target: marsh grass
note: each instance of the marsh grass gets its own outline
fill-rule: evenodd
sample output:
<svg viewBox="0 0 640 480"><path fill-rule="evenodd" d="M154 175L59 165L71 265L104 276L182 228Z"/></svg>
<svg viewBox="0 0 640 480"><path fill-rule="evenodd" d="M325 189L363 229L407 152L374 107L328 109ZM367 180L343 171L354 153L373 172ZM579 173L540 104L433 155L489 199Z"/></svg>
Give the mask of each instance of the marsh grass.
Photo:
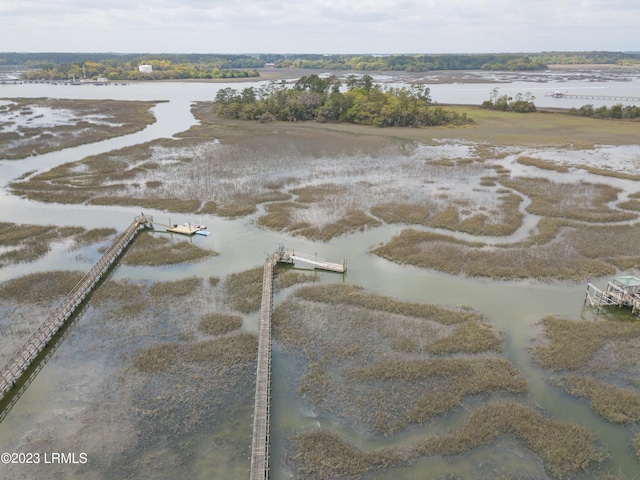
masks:
<svg viewBox="0 0 640 480"><path fill-rule="evenodd" d="M566 166L542 159L524 156L521 156L517 158L516 162L522 165L528 166L532 166L541 169L554 171L562 173L568 172L569 170Z"/></svg>
<svg viewBox="0 0 640 480"><path fill-rule="evenodd" d="M139 283L133 283L131 280L125 279L118 281L107 279L94 293L92 296L92 302L97 305L100 306L110 303L125 302L128 300L136 300L141 298L146 289L146 285Z"/></svg>
<svg viewBox="0 0 640 480"><path fill-rule="evenodd" d="M305 479L358 478L365 473L371 470L378 470L391 467L403 463L404 458L400 451L395 449L379 450L371 452L365 452L352 446L334 434L320 430L315 430L311 432L294 434L290 439L292 449L286 460L289 467L295 470L297 474L296 478Z"/></svg>
<svg viewBox="0 0 640 480"><path fill-rule="evenodd" d="M119 195L117 196L100 196L91 198L87 198L89 204L107 206L113 205L126 206L134 206L149 209L154 209L164 211L180 213L207 213L199 211L201 203L198 199L186 199L174 197L164 197L160 196L155 198L141 197Z"/></svg>
<svg viewBox="0 0 640 480"><path fill-rule="evenodd" d="M204 333L210 335L222 335L229 333L242 327L242 317L235 315L224 314L215 312L203 315L198 324L198 329Z"/></svg>
<svg viewBox="0 0 640 480"><path fill-rule="evenodd" d="M137 236L136 240L123 257L122 263L135 266L140 265L150 266L165 265L199 261L209 257L219 255L214 251L204 249L188 241L183 240L177 241L170 238L153 235L148 232L143 232Z"/></svg>
<svg viewBox="0 0 640 480"><path fill-rule="evenodd" d="M233 308L242 313L249 313L259 309L261 302L263 271L263 267L258 267L239 273L235 273L228 275L224 283L223 287L226 293L225 301Z"/></svg>
<svg viewBox="0 0 640 480"><path fill-rule="evenodd" d="M307 208L292 202L276 202L265 205L265 209L266 213L260 216L257 220L257 224L263 227L278 231L283 231L291 226L291 210L299 208Z"/></svg>
<svg viewBox="0 0 640 480"><path fill-rule="evenodd" d="M513 234L521 225L523 216L519 209L522 199L519 195L508 193L499 196L500 205L498 211L491 215L480 212L462 216L460 208L451 205L444 208L440 208L434 204L407 204L395 202L379 204L372 207L371 213L388 223L400 223L422 225L467 233L474 235L482 235L503 236Z"/></svg>
<svg viewBox="0 0 640 480"><path fill-rule="evenodd" d="M532 357L541 367L559 371L576 370L587 365L587 363L607 341L618 341L640 337L640 323L632 322L600 321L596 322L568 320L553 316L543 318L541 323L544 328L544 342L540 342L531 349Z"/></svg>
<svg viewBox="0 0 640 480"><path fill-rule="evenodd" d="M257 339L254 335L247 333L240 333L240 334L222 337L210 340L201 341L188 346L185 353L185 358L189 361L203 363L210 363L216 368L224 367L229 368L237 364L255 362L257 351Z"/></svg>
<svg viewBox="0 0 640 480"><path fill-rule="evenodd" d="M520 192L530 197L533 202L526 208L529 212L537 215L562 218L590 222L615 222L635 219L638 216L630 212L623 212L611 209L607 204L616 201L621 190L609 185L583 182L578 184L556 183L544 178L500 178L497 183Z"/></svg>
<svg viewBox="0 0 640 480"><path fill-rule="evenodd" d="M54 112L70 115L68 124L50 125L46 127L47 135L42 134L45 128L17 127L18 131L0 135L0 157L8 159L20 159L36 154L40 154L89 143L135 132L156 121L149 109L158 102L102 100L94 100L39 98L37 99L13 99L7 111L20 111L22 115L30 115L35 107L49 109ZM102 117L95 123L90 118L95 115Z"/></svg>
<svg viewBox="0 0 640 480"><path fill-rule="evenodd" d="M87 231L80 227L64 227L17 224L6 222L0 222L0 246L14 247L0 254L0 266L7 265L32 262L46 255L51 249L51 243L68 239L72 240L77 248L106 240L110 236L114 234L115 230L107 228L103 229L95 229Z"/></svg>
<svg viewBox="0 0 640 480"><path fill-rule="evenodd" d="M404 415L398 413L391 426L380 422L376 426L376 430L382 430L378 433L388 433L409 423L419 424L431 418L448 413L460 405L464 398L472 395L505 392L516 394L526 393L528 389L527 383L523 376L506 360L491 358L471 359L399 360L382 361L367 367L354 369L344 374L348 382L353 381L369 383L382 381L388 384L388 388L400 388L406 382L418 385L421 392L415 400L407 402L412 405Z"/></svg>
<svg viewBox="0 0 640 480"><path fill-rule="evenodd" d="M114 228L97 228L89 230L83 233L80 233L76 236L75 241L76 245L79 247L96 243L104 241L114 236L117 232Z"/></svg>
<svg viewBox="0 0 640 480"><path fill-rule="evenodd" d="M379 226L381 222L362 211L358 210L349 210L340 218L336 221L321 226L313 225L302 225L298 228L294 225L286 230L295 235L301 235L312 240L328 241L335 237L358 231L363 231L369 228Z"/></svg>
<svg viewBox="0 0 640 480"><path fill-rule="evenodd" d="M511 434L523 442L543 461L545 469L551 474L559 478L570 478L600 464L604 459L604 453L597 445L594 437L588 429L569 423L551 419L544 416L531 407L512 402L488 404L472 411L462 427L455 431L426 440L413 449L411 456L415 457L439 455L459 455L479 446L489 444L499 436L505 434Z"/></svg>
<svg viewBox="0 0 640 480"><path fill-rule="evenodd" d="M615 424L636 423L640 420L640 392L616 387L581 375L571 374L562 376L554 380L554 384L574 397L580 397L589 399L593 410L608 421Z"/></svg>
<svg viewBox="0 0 640 480"><path fill-rule="evenodd" d="M176 343L165 343L148 346L134 358L133 364L135 368L144 373L153 373L165 371L175 364L178 352L180 346Z"/></svg>
<svg viewBox="0 0 640 480"><path fill-rule="evenodd" d="M178 297L183 297L187 296L194 291L202 286L203 282L201 278L195 277L191 277L179 280L173 281L156 282L148 288L148 294L156 299Z"/></svg>
<svg viewBox="0 0 640 480"><path fill-rule="evenodd" d="M344 304L384 312L429 319L442 324L449 325L464 323L470 320L478 320L482 318L478 313L471 310L445 308L437 305L406 302L400 301L393 298L366 292L360 287L351 285L328 284L328 285L304 287L297 290L294 295L298 298L313 302L333 304Z"/></svg>
<svg viewBox="0 0 640 480"><path fill-rule="evenodd" d="M503 336L489 327L482 327L481 316L474 311L398 301L391 298L365 292L354 286L334 284L300 287L276 309L273 321L273 334L285 354L290 355L305 368L298 385L297 394L313 403L319 411L336 417L348 425L378 434L388 435L459 407L465 397L499 392L512 395L526 392L527 384L517 370L504 360L488 357L501 348ZM465 354L470 357L456 359L423 357L437 355Z"/></svg>
<svg viewBox="0 0 640 480"><path fill-rule="evenodd" d="M471 354L489 351L494 351L498 352L502 350L504 335L494 331L490 326L477 320L470 320L456 327L454 331L446 337L437 339L428 345L428 352L438 355L457 352Z"/></svg>
<svg viewBox="0 0 640 480"><path fill-rule="evenodd" d="M408 229L403 231L384 245L373 250L373 253L394 262L434 269L455 275L466 275L472 277L488 277L498 279L515 279L534 278L543 280L562 279L575 281L615 274L617 265L634 265L640 261L640 257L633 247L629 250L619 249L620 255L612 256L611 245L604 240L605 236L599 238L591 236L597 228L584 226L562 237L557 236L565 224L561 222L541 222L542 231L529 242L507 246L496 246L488 247L479 242L465 242L445 235ZM629 233L622 238L632 239L636 226L622 226L619 231ZM616 235L610 231L609 236Z"/></svg>
<svg viewBox="0 0 640 480"><path fill-rule="evenodd" d="M10 280L0 284L0 298L16 302L29 303L34 303L40 305L47 305L58 299L65 297L68 293L81 279L84 275L84 272L72 271L51 271L47 272L40 272L27 275Z"/></svg>
<svg viewBox="0 0 640 480"><path fill-rule="evenodd" d="M596 322L567 320L553 316L542 319L544 330L542 336L531 349L532 358L539 366L558 372L569 372L551 380L557 386L573 396L589 399L593 410L609 422L620 424L640 421L640 378L638 344L640 340L640 323L633 321L600 320Z"/></svg>
<svg viewBox="0 0 640 480"><path fill-rule="evenodd" d="M279 291L299 284L311 282L317 282L320 278L317 273L310 273L300 272L292 269L288 269L280 267L276 267L275 272L275 290Z"/></svg>
<svg viewBox="0 0 640 480"><path fill-rule="evenodd" d="M618 207L623 209L632 211L636 212L640 212L640 200L634 199L630 199L630 200L623 202L618 203Z"/></svg>

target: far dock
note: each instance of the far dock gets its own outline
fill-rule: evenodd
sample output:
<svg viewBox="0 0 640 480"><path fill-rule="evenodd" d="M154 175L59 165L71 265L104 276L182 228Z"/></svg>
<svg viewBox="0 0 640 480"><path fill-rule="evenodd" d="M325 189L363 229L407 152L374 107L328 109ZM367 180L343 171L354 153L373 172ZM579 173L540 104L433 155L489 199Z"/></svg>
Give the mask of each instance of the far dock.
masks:
<svg viewBox="0 0 640 480"><path fill-rule="evenodd" d="M614 306L631 308L632 315L640 312L640 278L631 275L614 277L607 285L606 290L602 290L590 283L588 284L585 299L585 304L588 300L592 308L598 309L602 306Z"/></svg>
<svg viewBox="0 0 640 480"><path fill-rule="evenodd" d="M274 254L278 263L285 263L294 264L298 262L304 263L310 266L311 268L316 269L341 273L346 273L346 260L343 260L342 264L330 262L316 255L310 255L285 248L281 242L279 248Z"/></svg>
<svg viewBox="0 0 640 480"><path fill-rule="evenodd" d="M545 96L550 97L557 98L580 99L598 100L621 101L640 101L640 97L635 96L623 95L609 95L587 94L572 94L559 91L554 92L545 94Z"/></svg>

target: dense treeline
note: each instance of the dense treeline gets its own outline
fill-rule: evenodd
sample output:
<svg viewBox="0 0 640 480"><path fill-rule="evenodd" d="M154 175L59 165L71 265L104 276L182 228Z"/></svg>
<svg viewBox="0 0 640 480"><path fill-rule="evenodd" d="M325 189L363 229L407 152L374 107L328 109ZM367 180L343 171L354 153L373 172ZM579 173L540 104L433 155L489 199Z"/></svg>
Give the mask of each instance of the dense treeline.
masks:
<svg viewBox="0 0 640 480"><path fill-rule="evenodd" d="M624 106L621 104L617 104L610 107L603 106L596 108L591 104L587 104L577 109L573 108L569 110L569 114L573 115L600 118L623 119L636 119L640 118L640 107L633 105L628 105Z"/></svg>
<svg viewBox="0 0 640 480"><path fill-rule="evenodd" d="M544 52L540 53L452 54L426 55L304 55L262 55L265 61L274 63L276 67L313 68L340 70L374 70L415 72L437 70L499 70L522 71L543 70L550 64L618 64L623 65L640 63L640 53L602 52Z"/></svg>
<svg viewBox="0 0 640 480"><path fill-rule="evenodd" d="M342 122L380 126L415 127L465 123L469 121L465 113L461 115L432 105L429 88L422 85L407 87L383 89L380 85L374 84L371 76L367 75L358 78L352 75L347 78L345 92L341 90L341 82L334 76L322 78L314 74L300 78L291 89L283 82L270 84L260 88L248 87L241 91L228 88L219 91L215 99L216 113L222 117L266 121L274 120L287 121L313 120L320 122Z"/></svg>
<svg viewBox="0 0 640 480"><path fill-rule="evenodd" d="M481 108L494 110L511 111L522 113L534 112L537 110L534 103L535 97L529 92L524 93L526 94L519 93L514 97L510 97L507 95L499 95L499 90L497 86L491 91L490 98L482 103Z"/></svg>
<svg viewBox="0 0 640 480"><path fill-rule="evenodd" d="M40 68L48 66L90 62L109 64L113 66L128 63L134 65L147 64L153 61L168 61L174 64L210 64L222 69L227 68L245 68L249 69L258 68L264 66L264 60L254 56L244 55L209 54L139 54L97 53L46 53L0 53L0 65L23 65L35 68Z"/></svg>
<svg viewBox="0 0 640 480"><path fill-rule="evenodd" d="M438 70L542 70L546 68L545 64L536 60L533 56L520 54L448 54L444 55L390 55L386 56L364 55L303 55L287 58L283 57L274 62L277 67L288 68L307 68L341 70L379 71L396 71L417 72Z"/></svg>
<svg viewBox="0 0 640 480"><path fill-rule="evenodd" d="M247 76L258 76L257 69L271 63L277 68L295 68L337 70L418 72L440 70L495 70L524 71L543 70L550 64L608 64L631 65L640 63L640 53L606 52L542 52L538 53L445 54L385 55L320 55L316 54L298 55L263 54L257 55L192 54L126 54L104 53L0 53L0 65L23 65L36 70L25 75L26 79L37 79L59 80L78 76L83 64L89 65L95 76L102 76L114 80L205 78L228 78ZM154 65L154 72L150 74L139 73L137 68L141 63Z"/></svg>
<svg viewBox="0 0 640 480"><path fill-rule="evenodd" d="M21 79L26 80L61 80L102 77L111 80L150 80L235 78L258 77L259 73L255 68L248 70L229 66L238 64L242 62L221 61L212 63L176 63L166 59L162 60L144 58L123 62L108 60L102 62L86 61L74 63L57 65L51 64L21 73ZM152 72L140 72L138 68L140 64L152 65Z"/></svg>

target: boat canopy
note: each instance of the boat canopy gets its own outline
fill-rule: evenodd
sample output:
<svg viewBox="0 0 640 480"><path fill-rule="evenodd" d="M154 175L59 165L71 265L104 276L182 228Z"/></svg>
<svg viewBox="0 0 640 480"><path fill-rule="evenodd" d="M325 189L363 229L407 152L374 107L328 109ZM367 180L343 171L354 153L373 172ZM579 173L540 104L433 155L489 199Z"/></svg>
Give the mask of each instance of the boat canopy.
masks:
<svg viewBox="0 0 640 480"><path fill-rule="evenodd" d="M615 277L613 278L614 282L620 285L628 287L640 287L640 278L637 277L632 275L628 275L626 276L621 276Z"/></svg>

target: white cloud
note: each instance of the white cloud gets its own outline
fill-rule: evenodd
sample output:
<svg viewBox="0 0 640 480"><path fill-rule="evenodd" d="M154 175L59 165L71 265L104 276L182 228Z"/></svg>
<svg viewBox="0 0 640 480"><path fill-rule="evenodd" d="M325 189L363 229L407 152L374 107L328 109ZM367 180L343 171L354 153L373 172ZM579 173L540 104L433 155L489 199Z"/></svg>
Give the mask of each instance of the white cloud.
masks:
<svg viewBox="0 0 640 480"><path fill-rule="evenodd" d="M192 0L184 1L62 0L12 2L0 0L0 49L7 51L108 51L131 52L209 52L226 53L249 52L338 53L415 53L565 50L639 50L635 31L640 19L640 3L635 0L467 0L353 0L349 2L333 0L280 1L270 0Z"/></svg>

